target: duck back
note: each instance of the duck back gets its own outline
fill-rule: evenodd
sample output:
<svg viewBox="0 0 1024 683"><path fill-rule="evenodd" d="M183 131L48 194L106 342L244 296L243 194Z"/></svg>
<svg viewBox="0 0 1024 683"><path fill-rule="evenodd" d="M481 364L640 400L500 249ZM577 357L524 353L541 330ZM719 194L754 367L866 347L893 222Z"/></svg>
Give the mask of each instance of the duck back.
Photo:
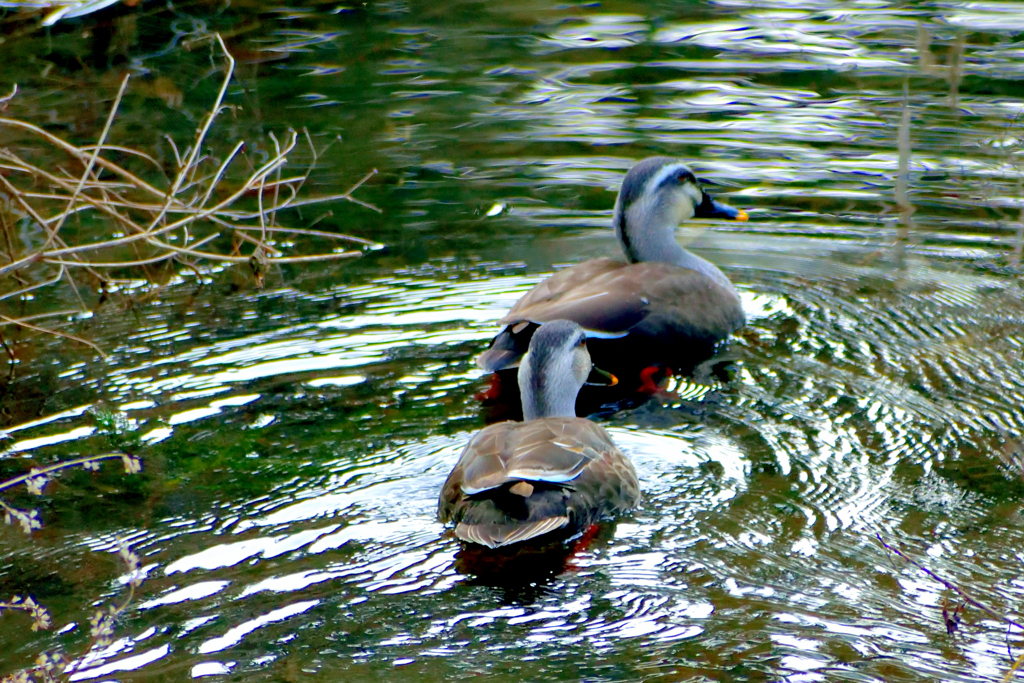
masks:
<svg viewBox="0 0 1024 683"><path fill-rule="evenodd" d="M713 355L718 345L746 323L741 302L733 287L692 269L668 263L648 262L630 264L603 257L560 271L537 285L521 298L500 322L505 327L478 361L480 367L492 371L513 367L527 350L530 338L540 324L557 319L569 319L586 329L590 351L597 366L615 373L627 373L654 364L664 364L684 374Z"/></svg>
<svg viewBox="0 0 1024 683"><path fill-rule="evenodd" d="M544 418L523 423L507 422L492 425L479 432L464 449L457 464L443 486L437 512L442 522L455 524L455 533L460 539L493 548L538 537L559 530L570 535L600 519L633 508L640 499L639 485L633 466L614 444L603 428L587 420L578 418Z"/></svg>

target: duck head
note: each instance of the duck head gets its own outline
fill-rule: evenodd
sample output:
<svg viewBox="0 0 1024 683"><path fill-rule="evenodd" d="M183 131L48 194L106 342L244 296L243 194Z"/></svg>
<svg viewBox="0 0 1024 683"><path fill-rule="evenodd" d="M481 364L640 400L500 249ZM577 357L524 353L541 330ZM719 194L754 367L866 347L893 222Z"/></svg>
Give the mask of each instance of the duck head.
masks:
<svg viewBox="0 0 1024 683"><path fill-rule="evenodd" d="M624 177L614 208L613 225L621 247L630 262L656 261L683 264L688 260L687 253L675 240L674 231L679 224L694 217L719 218L744 221L748 219L745 212L716 201L702 188L691 170L683 163L669 157L651 157L634 165Z"/></svg>
<svg viewBox="0 0 1024 683"><path fill-rule="evenodd" d="M518 373L518 380L523 405L524 421L548 417L575 417L575 402L578 393L587 380L593 368L591 358L586 345L586 336L582 327L570 321L556 320L541 325L531 338L528 351L521 361Z"/></svg>

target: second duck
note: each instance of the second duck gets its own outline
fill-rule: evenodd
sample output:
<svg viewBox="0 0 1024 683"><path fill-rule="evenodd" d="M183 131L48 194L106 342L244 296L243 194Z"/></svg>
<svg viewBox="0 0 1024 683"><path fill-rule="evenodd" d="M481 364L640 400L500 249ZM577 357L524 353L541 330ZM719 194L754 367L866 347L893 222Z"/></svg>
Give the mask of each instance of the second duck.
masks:
<svg viewBox="0 0 1024 683"><path fill-rule="evenodd" d="M741 302L733 285L718 267L683 248L675 239L674 230L683 221L699 216L745 221L746 213L713 200L701 187L690 169L678 160L653 156L634 165L624 177L614 208L613 225L626 262L602 257L560 271L530 289L499 323L505 326L477 361L480 367L491 372L516 367L538 325L557 319L572 320L584 328L596 366L627 375L653 365L663 365L685 375L713 354L718 345L746 322Z"/></svg>

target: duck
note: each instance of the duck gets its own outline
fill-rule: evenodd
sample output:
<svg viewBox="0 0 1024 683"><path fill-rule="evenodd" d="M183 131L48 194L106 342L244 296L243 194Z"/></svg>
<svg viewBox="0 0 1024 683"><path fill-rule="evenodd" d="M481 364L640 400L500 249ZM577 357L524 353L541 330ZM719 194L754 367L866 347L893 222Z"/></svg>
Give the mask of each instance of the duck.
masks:
<svg viewBox="0 0 1024 683"><path fill-rule="evenodd" d="M575 402L579 390L596 372L613 381L615 377L594 368L587 347L588 341L584 329L573 321L559 320L544 323L534 333L517 371L524 422L505 421L485 427L469 440L443 486L438 500L438 518L443 524L453 524L455 535L464 542L492 549L562 533L567 538L602 519L633 509L640 501L640 486L632 462L619 450L605 429L588 419L576 417Z"/></svg>
<svg viewBox="0 0 1024 683"><path fill-rule="evenodd" d="M625 260L599 257L559 271L530 289L498 323L504 326L488 347L477 359L477 366L491 373L517 367L538 327L549 321L565 318L583 327L595 365L628 377L634 370L662 367L685 375L714 355L721 343L746 323L740 296L731 281L717 266L680 246L673 232L680 223L695 217L747 221L747 212L716 201L702 187L687 164L673 158L658 156L645 159L632 166L622 181L614 207L612 224Z"/></svg>

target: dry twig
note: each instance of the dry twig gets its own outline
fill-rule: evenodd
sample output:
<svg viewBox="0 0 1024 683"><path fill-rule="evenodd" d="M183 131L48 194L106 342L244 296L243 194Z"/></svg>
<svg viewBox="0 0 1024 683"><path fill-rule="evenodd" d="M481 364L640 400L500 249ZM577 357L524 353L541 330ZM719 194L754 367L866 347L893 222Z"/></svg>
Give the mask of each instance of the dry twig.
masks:
<svg viewBox="0 0 1024 683"><path fill-rule="evenodd" d="M5 481L0 483L0 492L24 484L29 492L35 495L41 495L46 484L53 475L63 470L78 467L89 470L98 470L100 461L121 459L126 474L135 474L141 470L141 464L138 458L130 454L117 452L84 457L56 463L45 467L31 469L29 473ZM0 508L7 524L18 523L26 534L42 527L37 510L22 510L9 505L0 498Z"/></svg>
<svg viewBox="0 0 1024 683"><path fill-rule="evenodd" d="M172 180L163 180L158 162L144 152L107 142L129 79L125 76L96 145L76 146L26 121L0 117L0 126L23 132L42 154L67 156L82 169L74 175L37 164L12 147L0 148L0 222L4 238L0 243L0 300L26 304L28 293L66 283L79 306L74 315L91 314L78 286L101 292L116 292L121 285L139 281L137 270L156 263L172 263L184 270L201 273L200 264L218 263L259 264L259 276L271 265L350 258L361 255L365 248L379 246L371 241L339 233L288 227L278 216L284 211L341 199L379 212L373 205L352 196L376 171L371 171L345 193L313 198L299 198L299 192L316 164L319 153L308 134L302 134L313 161L301 174L283 174L289 155L296 149L300 134L290 130L281 141L274 137L270 159L237 181L231 164L243 155L244 142L238 142L220 163L209 154L206 142L223 104L234 70L234 61L219 35L216 40L227 61L224 78L213 105L189 147L182 153L170 142L178 166ZM81 337L30 323L28 315L0 310L0 329L9 326L56 335L99 348ZM274 240L307 244L310 238L355 246L308 253L289 253ZM30 248L18 242L11 227L29 221L43 231L43 243ZM151 164L156 185L107 157L113 154ZM74 231L63 229L72 217L77 225Z"/></svg>
<svg viewBox="0 0 1024 683"><path fill-rule="evenodd" d="M0 679L0 683L27 683L33 681L54 682L68 679L68 675L95 664L99 658L95 650L108 647L112 642L117 618L127 609L134 597L137 588L142 584L144 577L138 556L125 542L120 541L118 554L127 567L129 592L124 602L99 608L89 619L91 640L82 657L73 661L60 651L45 652L39 655L31 668L13 673ZM0 602L0 614L5 610L25 612L32 617L32 631L46 630L52 627L52 619L47 609L38 603L30 596L15 596L6 602Z"/></svg>
<svg viewBox="0 0 1024 683"><path fill-rule="evenodd" d="M885 542L877 533L876 538L885 549L899 557L958 595L967 603L986 613L999 621L1007 624L1008 628L1016 628L1024 632L1024 625L1004 615L970 595L967 591L953 583L939 576L934 572L899 549ZM944 619L948 633L952 634L956 631L959 624L959 613L963 606L953 612L952 624L947 610L944 606ZM1004 679L1004 683L1010 679L1015 671L1024 663L1024 653L1014 663ZM1009 658L1013 659L1012 651ZM1009 652L1009 641L1007 645Z"/></svg>
<svg viewBox="0 0 1024 683"><path fill-rule="evenodd" d="M996 619L1019 629L1024 633L1024 626L1000 613L976 599L963 589L949 581L939 576L923 565L897 548L885 542L880 535L876 534L878 540L884 548L898 556L933 579L956 593L969 604L985 612Z"/></svg>

